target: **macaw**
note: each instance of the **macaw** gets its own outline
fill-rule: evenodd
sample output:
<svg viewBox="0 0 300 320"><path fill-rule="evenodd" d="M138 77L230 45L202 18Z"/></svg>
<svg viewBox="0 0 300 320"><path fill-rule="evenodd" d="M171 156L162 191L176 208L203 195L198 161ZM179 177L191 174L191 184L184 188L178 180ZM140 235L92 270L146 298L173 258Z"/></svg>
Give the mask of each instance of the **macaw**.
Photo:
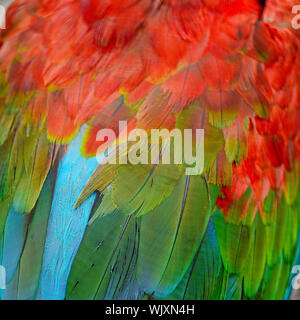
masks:
<svg viewBox="0 0 300 320"><path fill-rule="evenodd" d="M14 0L6 12L6 29L1 30L0 51L0 264L5 271L6 287L0 291L1 299L74 299L163 299L167 300L236 299L282 299L291 297L291 282L297 285L294 269L300 262L300 201L299 178L300 144L300 33L294 8L299 3L295 0L58 0ZM154 129L179 129L204 130L204 164L199 175L186 175L187 164L139 163L118 164L99 160L98 150L106 143L96 138L106 127L116 132L115 144L118 149L124 141L119 121L126 121L129 132L142 128L148 135ZM113 147L109 145L100 156L109 155ZM158 145L161 158L164 151L162 140Z"/></svg>

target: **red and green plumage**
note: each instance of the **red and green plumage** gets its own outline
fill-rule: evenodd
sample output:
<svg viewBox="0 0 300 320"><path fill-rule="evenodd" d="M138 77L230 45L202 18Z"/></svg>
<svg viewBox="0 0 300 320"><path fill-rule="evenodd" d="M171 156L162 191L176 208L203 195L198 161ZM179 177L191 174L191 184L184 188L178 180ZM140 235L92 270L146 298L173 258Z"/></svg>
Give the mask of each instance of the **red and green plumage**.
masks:
<svg viewBox="0 0 300 320"><path fill-rule="evenodd" d="M72 265L65 296L72 299L145 297L187 299L221 299L225 298L280 299L284 296L296 253L299 226L300 94L300 33L291 27L293 1L268 0L263 7L257 0L214 0L166 1L134 0L30 1L16 0L7 11L7 29L2 32L0 55L0 121L1 177L0 200L1 217L0 230L4 237L10 208L19 214L28 216L28 224L24 228L29 231L41 197L54 192L58 167L72 141L84 125L88 127L81 142L81 152L86 157L94 157L100 144L96 139L97 131L107 127L118 131L119 120L127 120L130 129L141 128L148 132L156 128L205 129L205 170L201 176L186 177L184 166L142 165L99 165L72 204L77 208L94 192L101 193L92 209L90 222ZM17 261L20 266L34 257L35 249L29 254L22 250ZM96 250L99 237L107 244L102 251ZM44 242L40 241L38 251L42 258ZM23 242L25 248L30 239L25 231ZM52 186L46 192L45 181ZM39 286L38 280L30 286Z"/></svg>

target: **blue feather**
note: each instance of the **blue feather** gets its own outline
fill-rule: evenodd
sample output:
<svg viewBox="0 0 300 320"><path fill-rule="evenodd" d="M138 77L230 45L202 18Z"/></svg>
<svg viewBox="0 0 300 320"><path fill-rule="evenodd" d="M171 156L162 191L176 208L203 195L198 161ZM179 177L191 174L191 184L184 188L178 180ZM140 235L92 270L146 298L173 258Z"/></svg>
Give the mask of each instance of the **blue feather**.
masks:
<svg viewBox="0 0 300 320"><path fill-rule="evenodd" d="M85 159L81 154L80 149L84 131L82 129L77 137L73 140L68 151L62 160L59 166L49 221L42 266L40 284L37 298L42 299L57 300L64 299L68 276L74 259L84 234L96 195L94 194L82 204L79 208L75 209L73 207L82 189L98 164L96 158Z"/></svg>
<svg viewBox="0 0 300 320"><path fill-rule="evenodd" d="M19 214L15 212L13 206L11 206L7 219L5 227L4 235L2 256L2 260L0 264L5 268L6 272L6 283L9 284L13 277L17 269L21 254L22 254L23 247L26 234L27 224L27 220L28 216L24 214ZM2 294L4 290L0 290L0 297L3 298Z"/></svg>

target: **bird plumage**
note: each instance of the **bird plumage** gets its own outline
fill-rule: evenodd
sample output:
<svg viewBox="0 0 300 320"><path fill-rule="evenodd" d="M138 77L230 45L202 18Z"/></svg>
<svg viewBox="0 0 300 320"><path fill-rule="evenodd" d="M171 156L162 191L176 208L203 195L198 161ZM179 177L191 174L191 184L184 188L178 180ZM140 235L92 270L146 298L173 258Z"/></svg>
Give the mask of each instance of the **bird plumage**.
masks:
<svg viewBox="0 0 300 320"><path fill-rule="evenodd" d="M163 298L168 299L280 299L284 297L296 255L299 235L300 85L300 32L292 28L292 9L296 1L218 0L153 0L109 0L105 1L91 0L73 1L15 0L7 12L7 29L1 32L0 65L0 211L0 261L8 270L8 289L2 293L2 298L37 299L119 299ZM204 169L200 176L185 176L186 165L98 164L95 153L103 143L96 139L100 129L111 128L116 132L119 145L123 142L118 121L128 121L129 132L136 128L144 129L149 135L152 129L204 129Z"/></svg>

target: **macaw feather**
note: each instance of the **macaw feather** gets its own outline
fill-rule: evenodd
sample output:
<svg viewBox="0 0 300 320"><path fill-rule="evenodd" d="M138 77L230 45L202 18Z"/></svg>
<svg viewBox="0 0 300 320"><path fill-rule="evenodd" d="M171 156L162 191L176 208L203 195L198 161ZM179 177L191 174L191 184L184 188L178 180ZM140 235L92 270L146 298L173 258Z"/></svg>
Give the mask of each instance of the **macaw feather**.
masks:
<svg viewBox="0 0 300 320"><path fill-rule="evenodd" d="M299 223L300 99L299 71L300 36L291 26L293 1L222 0L156 1L147 0L59 1L15 0L7 10L6 28L0 31L0 263L7 269L7 289L0 292L2 299L280 299L289 294L291 268L299 250ZM141 150L152 151L152 129L182 130L192 129L193 139L197 129L204 129L204 164L199 176L186 175L187 162L166 165L162 163L167 150L163 147L169 136L158 142L156 160L122 164L133 151L137 159ZM140 140L140 149L130 141L127 146L125 130L119 127L120 121L127 121L128 136L135 128L147 133ZM115 132L114 141L97 141L106 128ZM171 157L175 159L175 138L171 138ZM192 152L196 151L197 144L192 143ZM120 152L114 162L115 151Z"/></svg>

